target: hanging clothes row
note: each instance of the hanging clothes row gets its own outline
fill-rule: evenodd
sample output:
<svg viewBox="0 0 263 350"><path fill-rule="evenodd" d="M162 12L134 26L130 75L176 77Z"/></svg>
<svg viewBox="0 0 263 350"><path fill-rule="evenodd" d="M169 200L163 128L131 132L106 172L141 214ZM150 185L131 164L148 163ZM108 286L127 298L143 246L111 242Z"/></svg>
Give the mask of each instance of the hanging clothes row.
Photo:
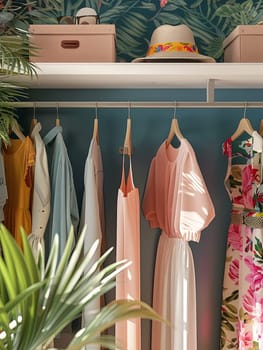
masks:
<svg viewBox="0 0 263 350"><path fill-rule="evenodd" d="M19 129L12 130L19 138L10 138L10 144L6 146L2 144L3 163L7 187L3 221L5 225L13 235L20 246L22 245L20 233L22 227L28 236L35 256L38 254L38 245L41 244L43 249L45 249L48 255L55 233L59 235L60 244L59 249L59 259L64 250L69 230L72 224L76 231L79 219L78 209L71 165L63 139L61 126L56 126L42 139L40 135L41 125L34 116L32 123L32 131L30 136L24 136Z"/></svg>
<svg viewBox="0 0 263 350"><path fill-rule="evenodd" d="M142 201L142 211L151 228L157 228L161 230L156 257L153 290L153 308L169 321L169 325L153 321L152 328L152 350L197 349L196 302L195 269L189 241L199 242L202 232L211 222L215 215L215 210L193 148L189 141L185 138L174 115L168 136L161 144L151 162ZM233 205L228 240L223 297L221 347L227 350L234 342L236 349L251 348L254 343L262 348L262 284L256 283L263 274L261 259L263 225L259 218L263 216L262 203L262 137L254 130L245 114L234 133L224 144L224 152L228 157L228 166L226 178L226 187ZM140 213L139 192L133 181L132 156L131 119L129 115L123 149L120 185L118 189L116 230L117 260L128 259L132 263L129 268L118 275L116 281L116 299L140 299ZM57 125L42 139L45 147L50 183L50 194L51 211L47 227L48 237L57 232L64 235L60 241L65 242L70 225L78 223L78 213L71 166L62 134L62 128L57 117ZM98 118L95 117L93 135L85 165L84 180L84 189L80 227L86 229L85 252L89 249L94 240L98 239L100 243L93 261L98 258L104 248L105 233L103 193L103 165L98 132ZM28 187L36 182L36 148L28 136L11 142L10 149L3 149L4 160L10 161L9 155L21 149L25 163L18 162L17 166L20 170L19 181ZM116 324L116 341L122 345L125 350L140 350L141 344L140 320L126 320ZM82 319L82 326L87 325L101 307L101 300L98 299L85 308ZM13 184L8 180L12 172L5 172L8 192L8 200L12 199ZM30 211L30 198L34 196L26 189L27 205L17 207L23 209L27 216ZM175 147L172 142L176 135L180 146ZM98 346L88 346L85 350L99 350ZM59 216L63 219L62 223L54 222ZM125 164L128 160L128 171L126 177ZM7 214L11 206L7 201Z"/></svg>

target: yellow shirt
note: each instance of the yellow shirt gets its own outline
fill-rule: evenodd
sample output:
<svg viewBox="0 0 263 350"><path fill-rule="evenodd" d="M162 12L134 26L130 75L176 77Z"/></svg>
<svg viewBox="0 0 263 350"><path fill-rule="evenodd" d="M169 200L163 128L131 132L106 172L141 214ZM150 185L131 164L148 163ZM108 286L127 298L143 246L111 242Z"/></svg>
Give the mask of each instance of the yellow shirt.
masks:
<svg viewBox="0 0 263 350"><path fill-rule="evenodd" d="M4 223L5 225L14 237L21 247L21 235L20 237L21 227L25 230L26 234L31 234L31 192L33 184L32 168L35 161L35 152L33 144L30 138L27 136L24 140L16 139L12 139L10 145L6 148L4 147L3 151L8 197L7 201L4 207Z"/></svg>

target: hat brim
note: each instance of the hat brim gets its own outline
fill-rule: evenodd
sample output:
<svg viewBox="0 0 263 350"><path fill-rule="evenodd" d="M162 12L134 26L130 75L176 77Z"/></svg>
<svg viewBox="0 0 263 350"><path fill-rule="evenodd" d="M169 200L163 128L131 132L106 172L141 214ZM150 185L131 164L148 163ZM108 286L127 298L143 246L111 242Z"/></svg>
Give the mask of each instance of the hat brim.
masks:
<svg viewBox="0 0 263 350"><path fill-rule="evenodd" d="M215 59L211 57L203 55L190 52L184 52L159 52L152 54L152 55L139 58L134 58L136 59L132 60L133 63L142 62L162 61L163 62L167 61L182 62L192 61L197 62L215 63Z"/></svg>

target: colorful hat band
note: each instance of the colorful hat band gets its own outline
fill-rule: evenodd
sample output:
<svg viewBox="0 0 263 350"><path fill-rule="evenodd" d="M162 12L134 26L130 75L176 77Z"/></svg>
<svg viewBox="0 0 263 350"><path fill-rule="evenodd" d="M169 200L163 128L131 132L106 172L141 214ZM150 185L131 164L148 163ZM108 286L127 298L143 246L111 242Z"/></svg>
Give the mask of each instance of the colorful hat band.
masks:
<svg viewBox="0 0 263 350"><path fill-rule="evenodd" d="M161 52L189 52L198 54L198 50L195 44L184 42L166 42L162 43L158 43L153 45L149 47L147 54L147 56L150 56L156 53Z"/></svg>

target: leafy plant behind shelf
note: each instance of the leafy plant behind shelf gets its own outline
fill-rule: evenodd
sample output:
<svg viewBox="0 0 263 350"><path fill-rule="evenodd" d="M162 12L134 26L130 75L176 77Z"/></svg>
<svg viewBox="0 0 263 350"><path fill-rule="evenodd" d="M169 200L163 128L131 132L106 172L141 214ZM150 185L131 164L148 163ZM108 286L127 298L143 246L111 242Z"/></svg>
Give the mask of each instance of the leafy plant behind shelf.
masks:
<svg viewBox="0 0 263 350"><path fill-rule="evenodd" d="M94 299L99 297L114 287L116 275L128 265L126 261L117 262L104 267L102 265L112 250L108 250L95 264L91 264L92 258L98 246L98 242L95 242L85 256L82 255L85 233L85 229L81 234L75 247L73 247L74 237L73 228L70 232L65 250L60 262L58 264L58 237L55 238L46 266L43 254L40 249L37 263L34 258L25 233L22 231L23 252L18 246L14 239L4 226L0 224L0 245L4 257L0 257L0 349L13 350L36 350L45 349L52 339L57 335L79 315L86 305ZM115 343L114 337L109 335L100 335L108 328L112 326L119 320L138 317L161 320L159 316L144 302L122 300L112 302L104 307L87 327L78 332L66 349L71 350L81 349L86 344L99 344L110 349L120 349Z"/></svg>
<svg viewBox="0 0 263 350"><path fill-rule="evenodd" d="M163 8L155 19L156 26L165 23L174 24L185 23L191 28L194 34L200 53L213 57L218 61L223 61L223 42L224 40L236 26L244 24L256 24L263 19L263 1L246 0L241 2L236 0L216 1L212 0L206 1L205 0L187 1L168 0L167 5Z"/></svg>
<svg viewBox="0 0 263 350"><path fill-rule="evenodd" d="M55 23L56 20L55 13L56 8L61 5L62 0L42 1L6 1L2 0L0 3L0 89L0 138L4 143L8 143L9 139L9 130L18 117L16 109L13 106L13 102L27 97L27 90L17 83L15 77L17 75L27 75L31 78L37 74L34 66L29 60L29 49L34 49L29 47L28 27L30 23ZM10 81L10 76L12 76L12 84Z"/></svg>

